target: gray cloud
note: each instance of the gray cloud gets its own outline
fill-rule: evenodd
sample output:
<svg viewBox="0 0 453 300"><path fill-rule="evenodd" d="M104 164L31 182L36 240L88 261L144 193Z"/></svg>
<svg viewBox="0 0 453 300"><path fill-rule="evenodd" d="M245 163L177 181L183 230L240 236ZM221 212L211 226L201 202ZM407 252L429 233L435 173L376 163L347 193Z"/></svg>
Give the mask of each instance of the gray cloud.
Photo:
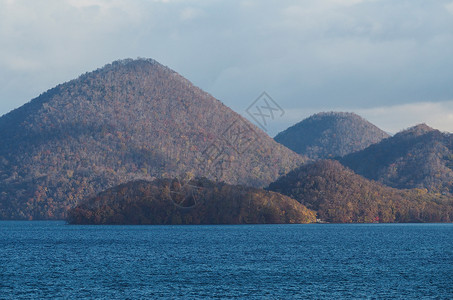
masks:
<svg viewBox="0 0 453 300"><path fill-rule="evenodd" d="M129 57L151 57L172 68L240 113L265 89L286 111L303 110L310 111L340 109L344 108L357 111L397 105L447 101L453 99L453 55L453 1L378 0L274 1L266 0L232 1L203 0L193 1L164 0L158 1L126 1L76 0L20 1L0 0L0 115L19 106L51 87L117 59ZM419 122L426 121L424 114L418 114ZM269 132L277 131L280 125L276 123Z"/></svg>

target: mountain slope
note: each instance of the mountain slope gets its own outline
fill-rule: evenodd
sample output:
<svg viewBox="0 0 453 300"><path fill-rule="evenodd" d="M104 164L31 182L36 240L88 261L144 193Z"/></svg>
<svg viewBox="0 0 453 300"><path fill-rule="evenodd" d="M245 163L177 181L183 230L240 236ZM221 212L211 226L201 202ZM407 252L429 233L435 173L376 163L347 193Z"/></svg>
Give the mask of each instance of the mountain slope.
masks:
<svg viewBox="0 0 453 300"><path fill-rule="evenodd" d="M195 179L182 186L178 180L159 179L152 182L138 181L123 184L103 192L95 197L82 202L69 211L68 222L72 224L236 224L307 223L316 221L316 213L310 210L295 200L280 194L250 187L228 185L223 183L217 183L204 179Z"/></svg>
<svg viewBox="0 0 453 300"><path fill-rule="evenodd" d="M121 183L136 179L152 179L158 177L175 177L186 172L235 184L245 184L253 186L263 186L302 163L303 158L275 142L263 132L210 95L196 87L174 71L150 59L118 61L49 90L25 105L0 118L0 219L45 219L64 218L68 209L76 204L79 200Z"/></svg>
<svg viewBox="0 0 453 300"><path fill-rule="evenodd" d="M331 222L345 223L356 222L453 222L453 197L430 194L423 190L418 189L410 190L400 190L388 187L376 182L368 180L341 165L338 161L322 160L314 163L302 166L283 176L269 186L269 190L284 194L300 202L308 208L316 211L321 219Z"/></svg>
<svg viewBox="0 0 453 300"><path fill-rule="evenodd" d="M437 130L431 128L424 124L421 124L399 133L392 137L361 151L343 157L340 162L353 170L357 173L371 179L379 181L389 186L400 188L427 188L430 192L447 193L453 193L453 134L443 133Z"/></svg>
<svg viewBox="0 0 453 300"><path fill-rule="evenodd" d="M334 112L318 113L302 121L280 133L275 138L276 141L284 145L295 152L305 155L313 159L331 158L348 154L365 148L372 144L376 143L389 136L383 131L354 113Z"/></svg>

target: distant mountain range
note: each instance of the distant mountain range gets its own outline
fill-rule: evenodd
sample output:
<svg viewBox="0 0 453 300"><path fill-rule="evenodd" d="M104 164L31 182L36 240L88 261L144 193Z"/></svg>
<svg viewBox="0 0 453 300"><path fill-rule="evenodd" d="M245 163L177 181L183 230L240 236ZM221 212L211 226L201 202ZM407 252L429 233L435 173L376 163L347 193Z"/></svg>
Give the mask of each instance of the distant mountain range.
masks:
<svg viewBox="0 0 453 300"><path fill-rule="evenodd" d="M453 134L449 133L443 133L437 130L431 128L425 124L421 124L399 133L391 137L360 151L348 155L338 160L344 165L350 168L359 174L367 178L379 181L389 186L397 188L421 188L433 193L453 193Z"/></svg>
<svg viewBox="0 0 453 300"><path fill-rule="evenodd" d="M198 88L174 71L150 59L118 61L49 90L30 102L0 118L0 219L60 219L65 217L68 209L75 206L81 199L94 195L103 190L128 181L139 179L151 180L162 177L176 177L186 172L233 184L244 184L258 187L266 185L304 162L304 158L277 143L262 131L207 93Z"/></svg>
<svg viewBox="0 0 453 300"><path fill-rule="evenodd" d="M276 136L275 140L297 153L307 156L313 159L322 159L340 157L366 148L371 145L379 142L389 136L389 135L361 117L353 113L337 112L329 112L325 113L318 113L290 127Z"/></svg>
<svg viewBox="0 0 453 300"><path fill-rule="evenodd" d="M422 124L391 136L355 114L333 112L316 114L287 129L272 139L257 127L172 70L151 59L118 61L49 90L30 102L0 118L0 219L62 219L67 217L71 223L101 224L128 224L297 223L314 222L316 215L327 222L453 222L453 134L440 132ZM187 197L185 189L188 185L204 192ZM269 185L269 192L259 189Z"/></svg>

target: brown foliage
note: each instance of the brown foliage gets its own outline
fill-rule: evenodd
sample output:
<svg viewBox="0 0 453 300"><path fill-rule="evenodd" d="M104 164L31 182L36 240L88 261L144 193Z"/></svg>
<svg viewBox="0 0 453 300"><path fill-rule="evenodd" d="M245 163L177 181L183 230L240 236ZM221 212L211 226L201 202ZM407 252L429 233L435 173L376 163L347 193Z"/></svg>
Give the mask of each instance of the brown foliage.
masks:
<svg viewBox="0 0 453 300"><path fill-rule="evenodd" d="M358 222L362 223L379 222L453 222L453 197L449 197L438 194L430 194L425 190L416 189L412 190L399 190L385 186L379 183L367 180L342 166L339 162L326 160L301 167L280 178L269 186L269 190L278 192L293 198L311 209L317 211L319 218L331 222L345 223Z"/></svg>
<svg viewBox="0 0 453 300"><path fill-rule="evenodd" d="M301 157L275 142L263 132L210 95L193 85L177 73L153 60L140 59L119 61L51 89L25 105L0 118L0 219L64 219L68 207L74 207L80 200L113 186L135 179L151 179L164 177L175 177L186 172L235 184L245 184L253 186L264 186L303 162ZM225 132L234 122L247 129L239 141L249 141L247 145L232 144L225 140ZM204 150L212 144L219 146L224 152L218 162L208 162Z"/></svg>
<svg viewBox="0 0 453 300"><path fill-rule="evenodd" d="M310 223L316 220L315 213L291 198L276 193L254 188L213 182L206 179L193 180L183 185L177 180L162 179L151 182L145 181L136 181L121 185L101 193L97 196L81 203L69 211L68 222L72 224L249 224L272 223Z"/></svg>

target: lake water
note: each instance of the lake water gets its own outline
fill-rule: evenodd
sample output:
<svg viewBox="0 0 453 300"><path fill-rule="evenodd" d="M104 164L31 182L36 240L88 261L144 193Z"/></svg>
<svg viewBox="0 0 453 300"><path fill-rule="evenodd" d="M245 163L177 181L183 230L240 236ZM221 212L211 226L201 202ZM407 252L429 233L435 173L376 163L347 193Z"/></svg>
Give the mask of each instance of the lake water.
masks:
<svg viewBox="0 0 453 300"><path fill-rule="evenodd" d="M0 299L61 298L81 299L86 298L110 299L171 298L197 299L207 298L292 299L340 299L344 298L375 299L453 299L453 224L399 224L339 225L333 224L287 225L197 226L74 226L59 222L0 222Z"/></svg>

